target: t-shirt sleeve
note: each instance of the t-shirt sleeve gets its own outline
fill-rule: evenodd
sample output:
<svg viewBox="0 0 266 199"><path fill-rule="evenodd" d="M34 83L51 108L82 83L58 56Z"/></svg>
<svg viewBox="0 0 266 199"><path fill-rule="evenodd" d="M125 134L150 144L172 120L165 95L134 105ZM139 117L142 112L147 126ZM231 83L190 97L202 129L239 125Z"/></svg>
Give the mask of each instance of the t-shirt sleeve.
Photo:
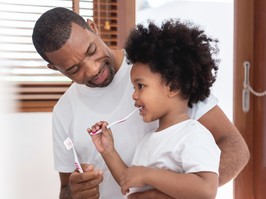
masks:
<svg viewBox="0 0 266 199"><path fill-rule="evenodd" d="M216 144L214 139L210 132L206 130L202 131L199 131L196 133L188 135L184 140L181 152L181 156L182 166L185 173L190 173L206 171L207 172L213 172L219 174L220 153L221 153L219 148Z"/></svg>
<svg viewBox="0 0 266 199"><path fill-rule="evenodd" d="M193 106L190 110L189 108L189 114L191 118L197 120L214 107L218 104L218 100L212 93L208 98L203 101L198 102L197 104L193 104Z"/></svg>
<svg viewBox="0 0 266 199"><path fill-rule="evenodd" d="M64 126L62 121L61 120L62 115L62 111L60 111L60 107L55 107L53 111L52 125L53 141L53 151L54 163L54 167L56 171L66 173L70 173L74 171L75 169L73 154L72 150L67 150L64 144L64 140L69 136L66 129L66 126ZM63 114L65 119L68 118L68 114Z"/></svg>

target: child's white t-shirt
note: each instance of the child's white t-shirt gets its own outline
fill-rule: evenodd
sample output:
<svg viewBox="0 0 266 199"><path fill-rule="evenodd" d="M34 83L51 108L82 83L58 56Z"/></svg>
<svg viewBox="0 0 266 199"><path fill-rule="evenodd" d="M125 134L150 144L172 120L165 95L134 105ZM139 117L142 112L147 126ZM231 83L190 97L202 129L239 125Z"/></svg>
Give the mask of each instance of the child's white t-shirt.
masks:
<svg viewBox="0 0 266 199"><path fill-rule="evenodd" d="M135 154L132 162L132 166L142 166L160 169L164 169L186 174L188 173L203 172L211 172L219 174L220 150L216 144L212 134L201 124L197 120L190 119L174 125L168 128L158 132L152 132L145 135L137 146ZM145 187L143 188L132 188L130 193L142 191L148 189Z"/></svg>

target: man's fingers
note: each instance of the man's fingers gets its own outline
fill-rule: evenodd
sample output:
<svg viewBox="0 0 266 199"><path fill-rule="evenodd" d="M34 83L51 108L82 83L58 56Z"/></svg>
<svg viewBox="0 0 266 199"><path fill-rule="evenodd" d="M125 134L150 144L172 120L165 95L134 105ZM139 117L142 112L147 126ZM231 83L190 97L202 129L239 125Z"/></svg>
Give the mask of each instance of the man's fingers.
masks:
<svg viewBox="0 0 266 199"><path fill-rule="evenodd" d="M79 197L82 198L90 198L94 196L94 197L98 196L99 198L99 186L95 186L95 187L88 189L85 190L81 192L79 192Z"/></svg>
<svg viewBox="0 0 266 199"><path fill-rule="evenodd" d="M89 171L93 171L94 167L92 165L88 164L81 164L82 168L84 171L84 172Z"/></svg>
<svg viewBox="0 0 266 199"><path fill-rule="evenodd" d="M81 191L75 193L74 196L75 199L83 199L85 198L88 199L86 198L91 199L98 199L100 195L99 190L99 186L97 186L95 187Z"/></svg>
<svg viewBox="0 0 266 199"><path fill-rule="evenodd" d="M90 199L99 198L99 185L103 180L103 175L102 171L94 170L93 166L89 165L83 165L84 170L87 170L83 173L74 172L69 176L69 181L73 198L78 199L86 198Z"/></svg>
<svg viewBox="0 0 266 199"><path fill-rule="evenodd" d="M94 167L92 165L84 164L86 165L81 165L84 171L84 173L74 172L70 175L69 180L70 184L75 184L86 183L87 181L91 181L95 183L96 181L99 184L103 179L103 175L102 171L98 170L94 170Z"/></svg>

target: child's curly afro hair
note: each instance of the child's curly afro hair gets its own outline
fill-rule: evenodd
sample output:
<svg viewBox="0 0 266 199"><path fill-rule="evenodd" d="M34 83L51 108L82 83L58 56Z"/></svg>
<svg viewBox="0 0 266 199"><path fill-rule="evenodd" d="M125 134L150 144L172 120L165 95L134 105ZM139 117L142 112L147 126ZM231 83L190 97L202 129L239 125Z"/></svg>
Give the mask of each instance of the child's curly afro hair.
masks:
<svg viewBox="0 0 266 199"><path fill-rule="evenodd" d="M217 46L218 40L209 37L201 30L196 26L189 22L183 23L178 19L171 19L162 23L161 27L158 27L154 22L150 21L147 27L139 23L136 28L132 30L126 43L125 48L128 60L133 64L139 62L139 63L148 64L152 72L160 73L166 84L171 86L171 89L180 90L184 98L189 100L188 106L192 108L192 104L205 99L210 95L210 88L213 84L215 82L218 68L219 60L212 57L219 52Z"/></svg>

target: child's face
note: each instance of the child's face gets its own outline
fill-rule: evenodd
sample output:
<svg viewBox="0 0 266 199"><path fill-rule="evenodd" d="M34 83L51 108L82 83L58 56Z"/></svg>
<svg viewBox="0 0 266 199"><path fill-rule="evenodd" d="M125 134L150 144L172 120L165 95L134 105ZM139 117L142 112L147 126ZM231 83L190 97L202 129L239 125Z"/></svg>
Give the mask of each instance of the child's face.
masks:
<svg viewBox="0 0 266 199"><path fill-rule="evenodd" d="M133 85L135 90L132 97L135 101L135 105L139 107L142 106L141 112L140 112L143 118L144 122L150 122L159 119L163 118L164 116L168 114L169 110L171 110L169 103L168 103L170 99L168 93L169 95L170 88L165 83L162 79L160 74L151 72L148 66L141 63L137 63L133 65L131 72L131 81Z"/></svg>

